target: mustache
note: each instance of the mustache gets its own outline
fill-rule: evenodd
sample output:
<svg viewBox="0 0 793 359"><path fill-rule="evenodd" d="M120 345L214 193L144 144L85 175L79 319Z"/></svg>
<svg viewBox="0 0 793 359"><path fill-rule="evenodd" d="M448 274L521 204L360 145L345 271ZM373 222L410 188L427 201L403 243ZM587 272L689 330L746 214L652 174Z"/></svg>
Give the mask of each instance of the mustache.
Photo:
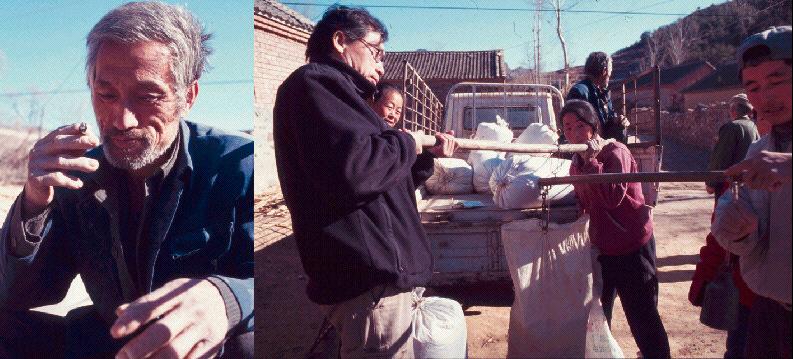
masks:
<svg viewBox="0 0 793 359"><path fill-rule="evenodd" d="M121 130L114 128L109 128L102 132L103 139L108 139L112 137L119 137L131 139L136 139L145 138L145 131L141 130L131 129L125 130Z"/></svg>

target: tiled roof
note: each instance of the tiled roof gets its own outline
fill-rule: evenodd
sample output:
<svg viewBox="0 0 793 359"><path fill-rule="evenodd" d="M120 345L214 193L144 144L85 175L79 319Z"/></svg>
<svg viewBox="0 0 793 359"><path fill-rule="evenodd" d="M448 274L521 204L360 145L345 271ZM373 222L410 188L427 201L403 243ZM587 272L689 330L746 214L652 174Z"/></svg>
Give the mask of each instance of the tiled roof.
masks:
<svg viewBox="0 0 793 359"><path fill-rule="evenodd" d="M254 7L254 15L258 15L284 23L290 26L310 32L313 30L315 24L309 19L276 0L255 0Z"/></svg>
<svg viewBox="0 0 793 359"><path fill-rule="evenodd" d="M424 80L438 79L455 80L459 81L466 80L502 79L507 76L503 56L503 50L475 51L421 51L407 52L387 52L385 63L385 80L398 80L404 78L403 61L407 60L417 71Z"/></svg>
<svg viewBox="0 0 793 359"><path fill-rule="evenodd" d="M741 83L738 74L738 66L737 62L731 62L718 67L716 71L705 77L682 91L683 93L696 92L733 87L741 87Z"/></svg>
<svg viewBox="0 0 793 359"><path fill-rule="evenodd" d="M669 67L661 68L661 85L671 84L704 66L713 66L705 61L696 61ZM637 86L640 87L651 85L653 78L653 71L646 71L648 72L638 78Z"/></svg>

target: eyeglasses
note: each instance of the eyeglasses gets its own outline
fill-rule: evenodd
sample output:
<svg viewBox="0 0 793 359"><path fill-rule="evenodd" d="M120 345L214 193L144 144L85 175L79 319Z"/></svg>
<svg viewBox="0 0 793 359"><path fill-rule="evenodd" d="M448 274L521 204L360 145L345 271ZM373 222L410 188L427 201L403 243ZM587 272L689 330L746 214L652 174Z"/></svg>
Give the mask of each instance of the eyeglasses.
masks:
<svg viewBox="0 0 793 359"><path fill-rule="evenodd" d="M379 48L375 45L371 44L366 41L362 39L357 39L366 46L372 55L375 61L379 63L384 61L385 54L385 50Z"/></svg>

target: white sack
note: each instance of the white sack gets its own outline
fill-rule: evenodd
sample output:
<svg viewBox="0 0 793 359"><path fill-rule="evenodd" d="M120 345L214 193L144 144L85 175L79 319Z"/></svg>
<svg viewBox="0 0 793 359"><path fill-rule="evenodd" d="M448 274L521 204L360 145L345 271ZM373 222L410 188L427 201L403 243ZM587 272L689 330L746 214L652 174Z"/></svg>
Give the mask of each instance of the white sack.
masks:
<svg viewBox="0 0 793 359"><path fill-rule="evenodd" d="M501 238L515 293L514 301L511 309L508 336L508 358L540 357L545 358L572 357L579 358L584 357L589 313L592 299L592 271L588 233L588 216L583 216L574 222L560 225L551 223L547 233L543 233L538 219L515 221L501 226Z"/></svg>
<svg viewBox="0 0 793 359"><path fill-rule="evenodd" d="M474 139L494 141L502 143L511 143L514 136L513 133L509 128L508 123L502 119L499 115L496 115L496 123L485 122L479 123L477 127Z"/></svg>
<svg viewBox="0 0 793 359"><path fill-rule="evenodd" d="M537 183L540 178L568 176L571 160L527 155L515 155L502 162L493 172L490 179L490 186L495 204L500 208L509 209L537 208L542 206L542 190ZM576 202L573 185L556 185L549 188L548 199L550 205L569 204Z"/></svg>
<svg viewBox="0 0 793 359"><path fill-rule="evenodd" d="M473 172L473 184L474 190L478 193L492 193L489 184L490 178L493 172L503 161L505 156L505 152L501 152L482 150L475 150L470 152L468 159L468 163L472 166Z"/></svg>
<svg viewBox="0 0 793 359"><path fill-rule="evenodd" d="M415 306L413 314L412 330L414 357L418 359L425 358L467 358L467 329L463 310L460 304L454 300L437 297L422 297L425 288L416 288L413 294Z"/></svg>
<svg viewBox="0 0 793 359"><path fill-rule="evenodd" d="M425 182L426 189L432 194L466 194L474 192L472 183L473 171L470 165L461 159L455 158L436 158L434 164L434 172Z"/></svg>
<svg viewBox="0 0 793 359"><path fill-rule="evenodd" d="M550 129L547 125L539 123L533 123L528 126L514 142L516 143L529 144L550 144L554 145L558 144L559 135L554 131Z"/></svg>
<svg viewBox="0 0 793 359"><path fill-rule="evenodd" d="M616 340L611 333L598 296L593 297L589 315L587 327L586 341L585 358L625 358L624 354Z"/></svg>

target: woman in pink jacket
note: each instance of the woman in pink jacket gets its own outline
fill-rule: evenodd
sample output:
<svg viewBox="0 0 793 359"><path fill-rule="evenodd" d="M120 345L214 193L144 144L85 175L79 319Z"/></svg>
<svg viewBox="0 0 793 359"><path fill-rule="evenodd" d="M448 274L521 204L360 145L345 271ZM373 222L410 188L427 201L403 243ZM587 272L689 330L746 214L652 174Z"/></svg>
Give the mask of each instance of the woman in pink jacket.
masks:
<svg viewBox="0 0 793 359"><path fill-rule="evenodd" d="M658 285L655 263L656 259L651 208L645 204L640 183L603 183L599 184L576 184L574 188L582 210L590 215L589 233L591 242L599 251L598 260L602 269L602 286L601 301L610 326L615 296L619 294L629 327L644 358L664 358L670 356L668 338L657 309ZM571 175L610 173L637 173L637 164L627 147L621 143L602 139L599 134L600 126L594 109L589 103L579 100L570 100L560 112L565 136L571 144L587 144L589 148L586 152L574 154L570 171Z"/></svg>

